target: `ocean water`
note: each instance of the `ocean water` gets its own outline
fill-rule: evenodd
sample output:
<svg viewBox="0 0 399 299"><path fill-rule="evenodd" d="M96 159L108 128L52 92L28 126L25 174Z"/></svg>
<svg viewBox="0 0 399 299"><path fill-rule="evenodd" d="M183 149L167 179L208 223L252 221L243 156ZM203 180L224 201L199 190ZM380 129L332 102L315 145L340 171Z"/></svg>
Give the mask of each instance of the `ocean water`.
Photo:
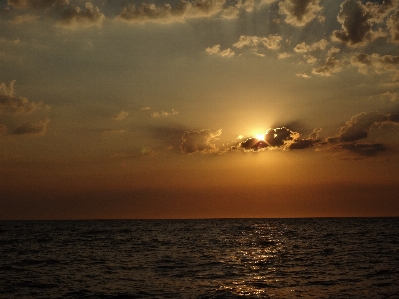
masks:
<svg viewBox="0 0 399 299"><path fill-rule="evenodd" d="M230 298L399 298L399 218L320 218L316 219L217 219L195 220L128 220L76 221L0 221L0 298Z"/></svg>

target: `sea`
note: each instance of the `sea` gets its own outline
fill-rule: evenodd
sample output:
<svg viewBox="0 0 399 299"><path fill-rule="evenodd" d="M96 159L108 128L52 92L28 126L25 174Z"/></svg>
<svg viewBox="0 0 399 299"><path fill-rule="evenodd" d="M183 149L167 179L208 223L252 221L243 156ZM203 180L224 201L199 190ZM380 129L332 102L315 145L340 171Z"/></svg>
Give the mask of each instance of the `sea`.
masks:
<svg viewBox="0 0 399 299"><path fill-rule="evenodd" d="M200 299L223 298L353 298L399 299L399 218L303 218L297 219L201 219L179 220L82 220L60 221L0 221L0 298L196 298Z"/></svg>

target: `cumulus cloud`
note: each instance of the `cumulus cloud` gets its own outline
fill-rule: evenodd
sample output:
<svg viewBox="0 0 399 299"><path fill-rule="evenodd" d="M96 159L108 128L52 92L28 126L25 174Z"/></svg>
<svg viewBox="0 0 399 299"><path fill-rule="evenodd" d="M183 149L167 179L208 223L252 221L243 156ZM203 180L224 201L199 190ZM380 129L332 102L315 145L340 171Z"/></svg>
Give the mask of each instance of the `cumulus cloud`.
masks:
<svg viewBox="0 0 399 299"><path fill-rule="evenodd" d="M399 113L387 114L376 112L363 112L354 116L348 121L344 125L336 136L324 138L320 138L321 128L317 128L306 138L302 138L300 133L285 127L269 129L263 137L250 137L245 139L240 135L238 139L244 139L230 150L242 150L246 152L256 152L270 150L298 150L310 148L316 148L316 150L337 151L341 150L346 152L350 152L358 156L370 157L388 149L383 143L368 143L367 140L371 128L381 129L389 125L399 126Z"/></svg>
<svg viewBox="0 0 399 299"><path fill-rule="evenodd" d="M180 148L182 153L188 153L186 154L197 153L205 154L210 153L215 153L219 151L219 149L216 145L211 142L218 139L222 132L222 129L212 133L209 129L204 129L199 131L185 131L182 138L182 142Z"/></svg>
<svg viewBox="0 0 399 299"><path fill-rule="evenodd" d="M251 137L238 144L238 146L233 148L234 149L242 150L247 151L256 151L272 149L280 149L284 150L295 149L301 149L313 146L315 142L315 138L307 138L309 139L308 143L305 139L300 139L300 134L289 129L285 127L279 128L271 128L267 131L263 137L263 139L259 139L255 137ZM297 146L294 145L297 144Z"/></svg>
<svg viewBox="0 0 399 299"><path fill-rule="evenodd" d="M241 35L239 41L236 42L233 46L240 49L244 47L256 48L257 47L261 45L262 45L267 48L272 50L276 50L280 48L282 39L282 37L277 34L272 35L271 33L268 37L264 37L250 36Z"/></svg>
<svg viewBox="0 0 399 299"><path fill-rule="evenodd" d="M312 70L312 73L317 75L324 76L331 76L332 73L335 73L341 71L342 60L336 58L337 54L341 51L340 50L339 48L332 47L328 52L327 57L323 65L319 67Z"/></svg>
<svg viewBox="0 0 399 299"><path fill-rule="evenodd" d="M235 55L234 51L229 48L224 50L220 50L220 46L219 44L217 45L212 46L214 47L209 47L204 50L210 55L213 55L223 57L231 57Z"/></svg>
<svg viewBox="0 0 399 299"><path fill-rule="evenodd" d="M286 52L282 52L284 53L279 53L278 56L279 59L283 59L288 58L292 56L293 55Z"/></svg>
<svg viewBox="0 0 399 299"><path fill-rule="evenodd" d="M113 119L118 120L123 120L128 117L129 113L125 111L120 111L120 112L114 115L113 118Z"/></svg>
<svg viewBox="0 0 399 299"><path fill-rule="evenodd" d="M399 1L397 0L385 0L381 3L367 1L365 4L365 7L369 13L373 16L372 20L376 22L380 22L384 20L384 18L388 15L394 10L399 7Z"/></svg>
<svg viewBox="0 0 399 299"><path fill-rule="evenodd" d="M399 63L399 56L395 56L389 55L380 56L379 54L375 53L371 55L364 53L358 53L351 57L350 61L352 66L358 67L358 72L366 75L370 67L377 73L387 72L392 71L398 71Z"/></svg>
<svg viewBox="0 0 399 299"><path fill-rule="evenodd" d="M182 22L186 19L212 16L216 15L220 17L229 19L238 17L241 11L252 11L255 4L253 0L247 0L245 1L239 0L234 3L227 3L226 0L203 0L185 1L181 0L178 4L173 6L168 3L160 4L146 3L144 1L141 5L137 6L133 4L128 4L124 6L121 12L117 17L117 19L130 23L143 22L160 22L164 23L177 22Z"/></svg>
<svg viewBox="0 0 399 299"><path fill-rule="evenodd" d="M296 76L308 79L309 78L310 78L312 77L305 73L299 73L297 74L296 75Z"/></svg>
<svg viewBox="0 0 399 299"><path fill-rule="evenodd" d="M120 19L127 22L148 21L155 21L160 20L167 21L171 19L179 19L183 17L187 12L191 4L185 1L181 1L177 6L173 7L169 4L165 4L159 5L143 3L137 7L133 4L129 4L124 7L118 17Z"/></svg>
<svg viewBox="0 0 399 299"><path fill-rule="evenodd" d="M359 1L351 0L346 0L341 5L341 9L337 17L342 29L333 31L332 38L333 40L342 42L352 47L356 47L363 46L369 42L375 40L376 38L386 36L386 35L381 29L375 30L373 29L373 25L381 21L384 15L391 10L387 9L388 5L385 2L381 5L374 3L368 3L365 5ZM393 1L386 1L390 3Z"/></svg>
<svg viewBox="0 0 399 299"><path fill-rule="evenodd" d="M29 101L27 98L20 96L16 95L14 91L14 85L16 81L13 80L6 83L2 82L0 84L0 112L8 112L18 114L28 114L44 106L42 102L37 103Z"/></svg>
<svg viewBox="0 0 399 299"><path fill-rule="evenodd" d="M68 6L65 10L62 11L61 15L61 19L58 23L58 25L64 27L73 29L81 27L86 28L94 26L100 26L105 19L105 15L100 12L99 8L95 6L89 2L85 2L85 8L83 9L79 7Z"/></svg>
<svg viewBox="0 0 399 299"><path fill-rule="evenodd" d="M280 13L286 16L285 21L290 24L296 26L303 26L310 22L318 16L319 21L324 21L324 17L318 14L324 9L320 5L320 0L285 0L279 3Z"/></svg>
<svg viewBox="0 0 399 299"><path fill-rule="evenodd" d="M28 135L26 134L33 135L44 135L46 132L48 123L50 122L50 118L47 118L43 120L36 123L27 122L18 127L14 130L12 134L17 135Z"/></svg>
<svg viewBox="0 0 399 299"><path fill-rule="evenodd" d="M253 54L260 56L266 56L258 51L262 49L277 50L281 47L281 41L284 39L280 35L276 34L270 34L269 36L265 37L251 36L241 35L238 41L232 45L238 49L249 48ZM280 58L288 57L286 53L285 57L283 54Z"/></svg>
<svg viewBox="0 0 399 299"><path fill-rule="evenodd" d="M328 41L325 39L321 39L321 40L310 45L308 45L304 42L301 43L296 45L296 46L294 49L295 52L302 53L318 50L319 49L324 51L328 44Z"/></svg>
<svg viewBox="0 0 399 299"><path fill-rule="evenodd" d="M363 112L359 114L354 116L342 126L338 135L334 137L328 138L328 142L332 143L343 142L351 142L367 138L369 130L373 126L381 125L385 123L391 123L398 124L399 120L399 114L384 114L377 112Z"/></svg>

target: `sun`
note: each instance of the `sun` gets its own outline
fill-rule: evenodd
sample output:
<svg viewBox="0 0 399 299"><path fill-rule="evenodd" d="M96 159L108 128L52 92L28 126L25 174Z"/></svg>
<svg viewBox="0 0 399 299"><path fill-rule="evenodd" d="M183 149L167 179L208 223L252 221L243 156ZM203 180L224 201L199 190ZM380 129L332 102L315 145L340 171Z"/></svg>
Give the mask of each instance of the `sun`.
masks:
<svg viewBox="0 0 399 299"><path fill-rule="evenodd" d="M256 139L264 141L265 139L265 134L257 134L255 135Z"/></svg>

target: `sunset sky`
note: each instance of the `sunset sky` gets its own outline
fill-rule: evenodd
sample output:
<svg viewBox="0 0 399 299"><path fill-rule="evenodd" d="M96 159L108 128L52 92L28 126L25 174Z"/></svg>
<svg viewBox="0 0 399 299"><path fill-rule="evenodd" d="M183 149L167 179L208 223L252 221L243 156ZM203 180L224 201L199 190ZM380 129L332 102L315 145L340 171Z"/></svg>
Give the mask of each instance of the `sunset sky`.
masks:
<svg viewBox="0 0 399 299"><path fill-rule="evenodd" d="M104 0L100 1L60 0L0 0L0 219L177 218L256 217L394 216L399 216L399 0L374 1L334 0L234 0L154 1Z"/></svg>

